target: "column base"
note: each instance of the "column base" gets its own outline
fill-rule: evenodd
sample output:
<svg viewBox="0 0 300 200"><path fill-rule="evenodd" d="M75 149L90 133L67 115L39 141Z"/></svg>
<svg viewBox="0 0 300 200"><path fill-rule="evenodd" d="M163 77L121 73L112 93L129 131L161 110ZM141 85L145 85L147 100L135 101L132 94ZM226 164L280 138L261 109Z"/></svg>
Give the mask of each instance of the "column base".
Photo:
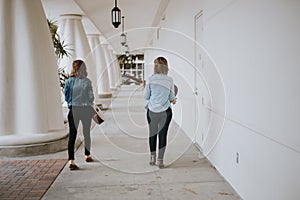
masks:
<svg viewBox="0 0 300 200"><path fill-rule="evenodd" d="M103 94L98 94L98 98L112 98L112 93L101 93Z"/></svg>
<svg viewBox="0 0 300 200"><path fill-rule="evenodd" d="M68 131L64 130L62 135L62 131L60 131L53 133L40 134L24 135L14 135L0 136L1 143L0 144L0 157L22 157L40 155L58 152L62 151L67 149L68 139ZM76 147L82 142L76 140Z"/></svg>
<svg viewBox="0 0 300 200"><path fill-rule="evenodd" d="M100 107L101 110L108 110L109 106L110 107L112 100L112 98L103 98L101 99L97 99L95 102L96 105Z"/></svg>
<svg viewBox="0 0 300 200"><path fill-rule="evenodd" d="M60 139L56 141L43 143L30 145L9 146L0 146L0 157L3 158L5 157L8 158L22 157L33 156L49 154L58 152L63 151L67 149L68 140L68 136L65 137ZM75 149L76 149L80 146L82 142L78 139L77 138L75 145Z"/></svg>

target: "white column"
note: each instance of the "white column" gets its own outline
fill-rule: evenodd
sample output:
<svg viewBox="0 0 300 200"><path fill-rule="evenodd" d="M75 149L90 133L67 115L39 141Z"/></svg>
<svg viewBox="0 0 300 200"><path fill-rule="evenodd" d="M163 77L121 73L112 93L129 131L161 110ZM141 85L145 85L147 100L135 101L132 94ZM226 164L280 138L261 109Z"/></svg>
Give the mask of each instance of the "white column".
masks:
<svg viewBox="0 0 300 200"><path fill-rule="evenodd" d="M89 34L87 35L91 50L91 55L93 56L97 74L97 83L98 91L97 93L99 98L110 98L112 97L112 93L110 91L109 81L108 72L106 65L106 63L103 50L100 43L99 34Z"/></svg>
<svg viewBox="0 0 300 200"><path fill-rule="evenodd" d="M105 42L101 42L101 46L102 46L104 52L104 56L106 61L106 65L108 70L109 82L110 88L111 90L115 90L116 89L115 78L114 79L115 75L115 74L112 63L108 47L108 44Z"/></svg>
<svg viewBox="0 0 300 200"><path fill-rule="evenodd" d="M49 30L43 8L40 0L6 0L0 2L0 25L1 29L0 40L0 138L0 146L9 146L42 143L59 139L66 136L67 132L64 127L63 122L63 115L60 97L60 88L56 60Z"/></svg>
<svg viewBox="0 0 300 200"><path fill-rule="evenodd" d="M113 52L113 50L114 49L110 48L110 56L112 60L112 65L115 72L115 85L116 83L115 87L119 87L121 83L119 82L121 82L120 73L120 69L117 57Z"/></svg>
<svg viewBox="0 0 300 200"><path fill-rule="evenodd" d="M72 61L79 59L85 62L87 66L88 78L90 78L92 82L93 88L95 95L97 92L97 88L96 69L95 65L93 61L93 57L90 54L91 50L89 44L82 22L82 16L75 14L69 14L65 15L61 15L59 19L58 32L62 39L69 47L71 56L69 57L65 57L61 62L61 66L66 68L67 72L70 73L72 66Z"/></svg>

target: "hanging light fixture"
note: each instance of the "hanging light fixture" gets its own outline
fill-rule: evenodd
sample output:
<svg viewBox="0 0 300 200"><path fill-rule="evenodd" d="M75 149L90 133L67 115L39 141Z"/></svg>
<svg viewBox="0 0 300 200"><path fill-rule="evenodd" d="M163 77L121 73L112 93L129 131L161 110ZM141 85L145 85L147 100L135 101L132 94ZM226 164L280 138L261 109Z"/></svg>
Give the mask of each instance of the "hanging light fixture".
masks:
<svg viewBox="0 0 300 200"><path fill-rule="evenodd" d="M127 41L126 34L124 32L124 18L126 17L122 16L122 28L121 41L121 45L124 46L125 45Z"/></svg>
<svg viewBox="0 0 300 200"><path fill-rule="evenodd" d="M117 6L117 0L115 0L115 6L112 10L111 13L112 19L112 23L115 28L119 28L118 27L121 23L121 11Z"/></svg>

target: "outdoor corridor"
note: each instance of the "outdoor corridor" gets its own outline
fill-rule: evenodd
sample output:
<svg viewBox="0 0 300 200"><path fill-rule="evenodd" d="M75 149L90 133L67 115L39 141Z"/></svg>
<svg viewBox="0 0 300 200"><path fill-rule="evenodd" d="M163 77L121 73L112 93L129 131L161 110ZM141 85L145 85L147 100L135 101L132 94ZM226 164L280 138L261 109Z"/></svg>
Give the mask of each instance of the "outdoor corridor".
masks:
<svg viewBox="0 0 300 200"><path fill-rule="evenodd" d="M300 105L300 58L300 0L280 0L276 1L262 0L188 0L101 0L0 0L1 15L0 20L0 123L0 200L90 200L120 200L124 199L185 200L300 200ZM149 134L142 86L149 89L152 75L157 76L159 71L164 71L178 88L177 103L172 105L173 115L169 129L163 169L150 165ZM75 106L93 105L93 101L103 108L104 124L91 123L91 155L94 162L85 162L82 126L79 126L77 138L73 137L76 130L72 127L69 135L68 112L71 104L75 111L69 115L70 123L72 114L76 115ZM162 111L169 108L168 101L157 97L160 102L167 102L166 107L157 110L150 106L152 111ZM80 170L69 170L78 168L73 164L73 141L75 141L75 163ZM72 87L78 93L90 94L81 98L73 94ZM75 84L70 77L81 78ZM153 115L154 122L162 113ZM172 87L169 80L167 89ZM79 86L85 89L79 92ZM167 140L163 134L163 143ZM170 109L167 114L170 120Z"/></svg>
<svg viewBox="0 0 300 200"><path fill-rule="evenodd" d="M92 154L96 161L92 163L88 163L84 162L83 148L82 144L76 153L76 162L81 169L77 171L70 171L67 164L46 193L42 198L47 200L58 199L131 199L153 199L157 200L164 199L181 199L218 200L229 200L240 199L239 197L227 182L221 177L208 160L204 158L198 150L192 145L190 140L173 121L171 124L168 139L168 144L165 157L166 168L160 170L157 166L149 166L148 139L147 140L148 131L144 106L145 102L143 98L141 88L137 86L123 86L114 95L111 108L104 112L105 123L100 126L95 126L91 134L92 136ZM63 152L58 155L67 157L67 153Z"/></svg>

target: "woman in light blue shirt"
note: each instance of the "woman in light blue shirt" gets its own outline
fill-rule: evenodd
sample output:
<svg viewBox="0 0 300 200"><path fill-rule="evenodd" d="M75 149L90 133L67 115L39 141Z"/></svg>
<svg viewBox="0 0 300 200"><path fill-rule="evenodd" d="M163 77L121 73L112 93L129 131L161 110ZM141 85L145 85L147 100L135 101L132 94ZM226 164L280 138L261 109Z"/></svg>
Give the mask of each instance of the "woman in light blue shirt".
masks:
<svg viewBox="0 0 300 200"><path fill-rule="evenodd" d="M91 143L90 134L91 120L94 113L93 105L94 97L91 80L87 78L87 71L85 63L81 60L75 60L72 65L72 70L69 78L66 82L64 89L65 100L68 104L69 111L68 115L69 133L68 150L68 154L70 163L69 170L76 170L80 168L75 164L74 151L74 147L76 139L78 126L80 121L82 122L83 131L84 139L86 162L92 162L93 160L90 153Z"/></svg>
<svg viewBox="0 0 300 200"><path fill-rule="evenodd" d="M147 83L145 88L144 97L147 102L146 109L147 107L147 119L149 126L149 145L151 154L150 159L150 165L155 165L156 161L157 136L159 140L157 164L160 168L164 168L163 160L166 147L167 143L167 134L170 122L172 118L172 114L171 103L175 104L176 102L174 91L174 85L172 77L167 76L168 72L168 64L167 60L163 57L159 57L154 60L154 73L149 79Z"/></svg>

